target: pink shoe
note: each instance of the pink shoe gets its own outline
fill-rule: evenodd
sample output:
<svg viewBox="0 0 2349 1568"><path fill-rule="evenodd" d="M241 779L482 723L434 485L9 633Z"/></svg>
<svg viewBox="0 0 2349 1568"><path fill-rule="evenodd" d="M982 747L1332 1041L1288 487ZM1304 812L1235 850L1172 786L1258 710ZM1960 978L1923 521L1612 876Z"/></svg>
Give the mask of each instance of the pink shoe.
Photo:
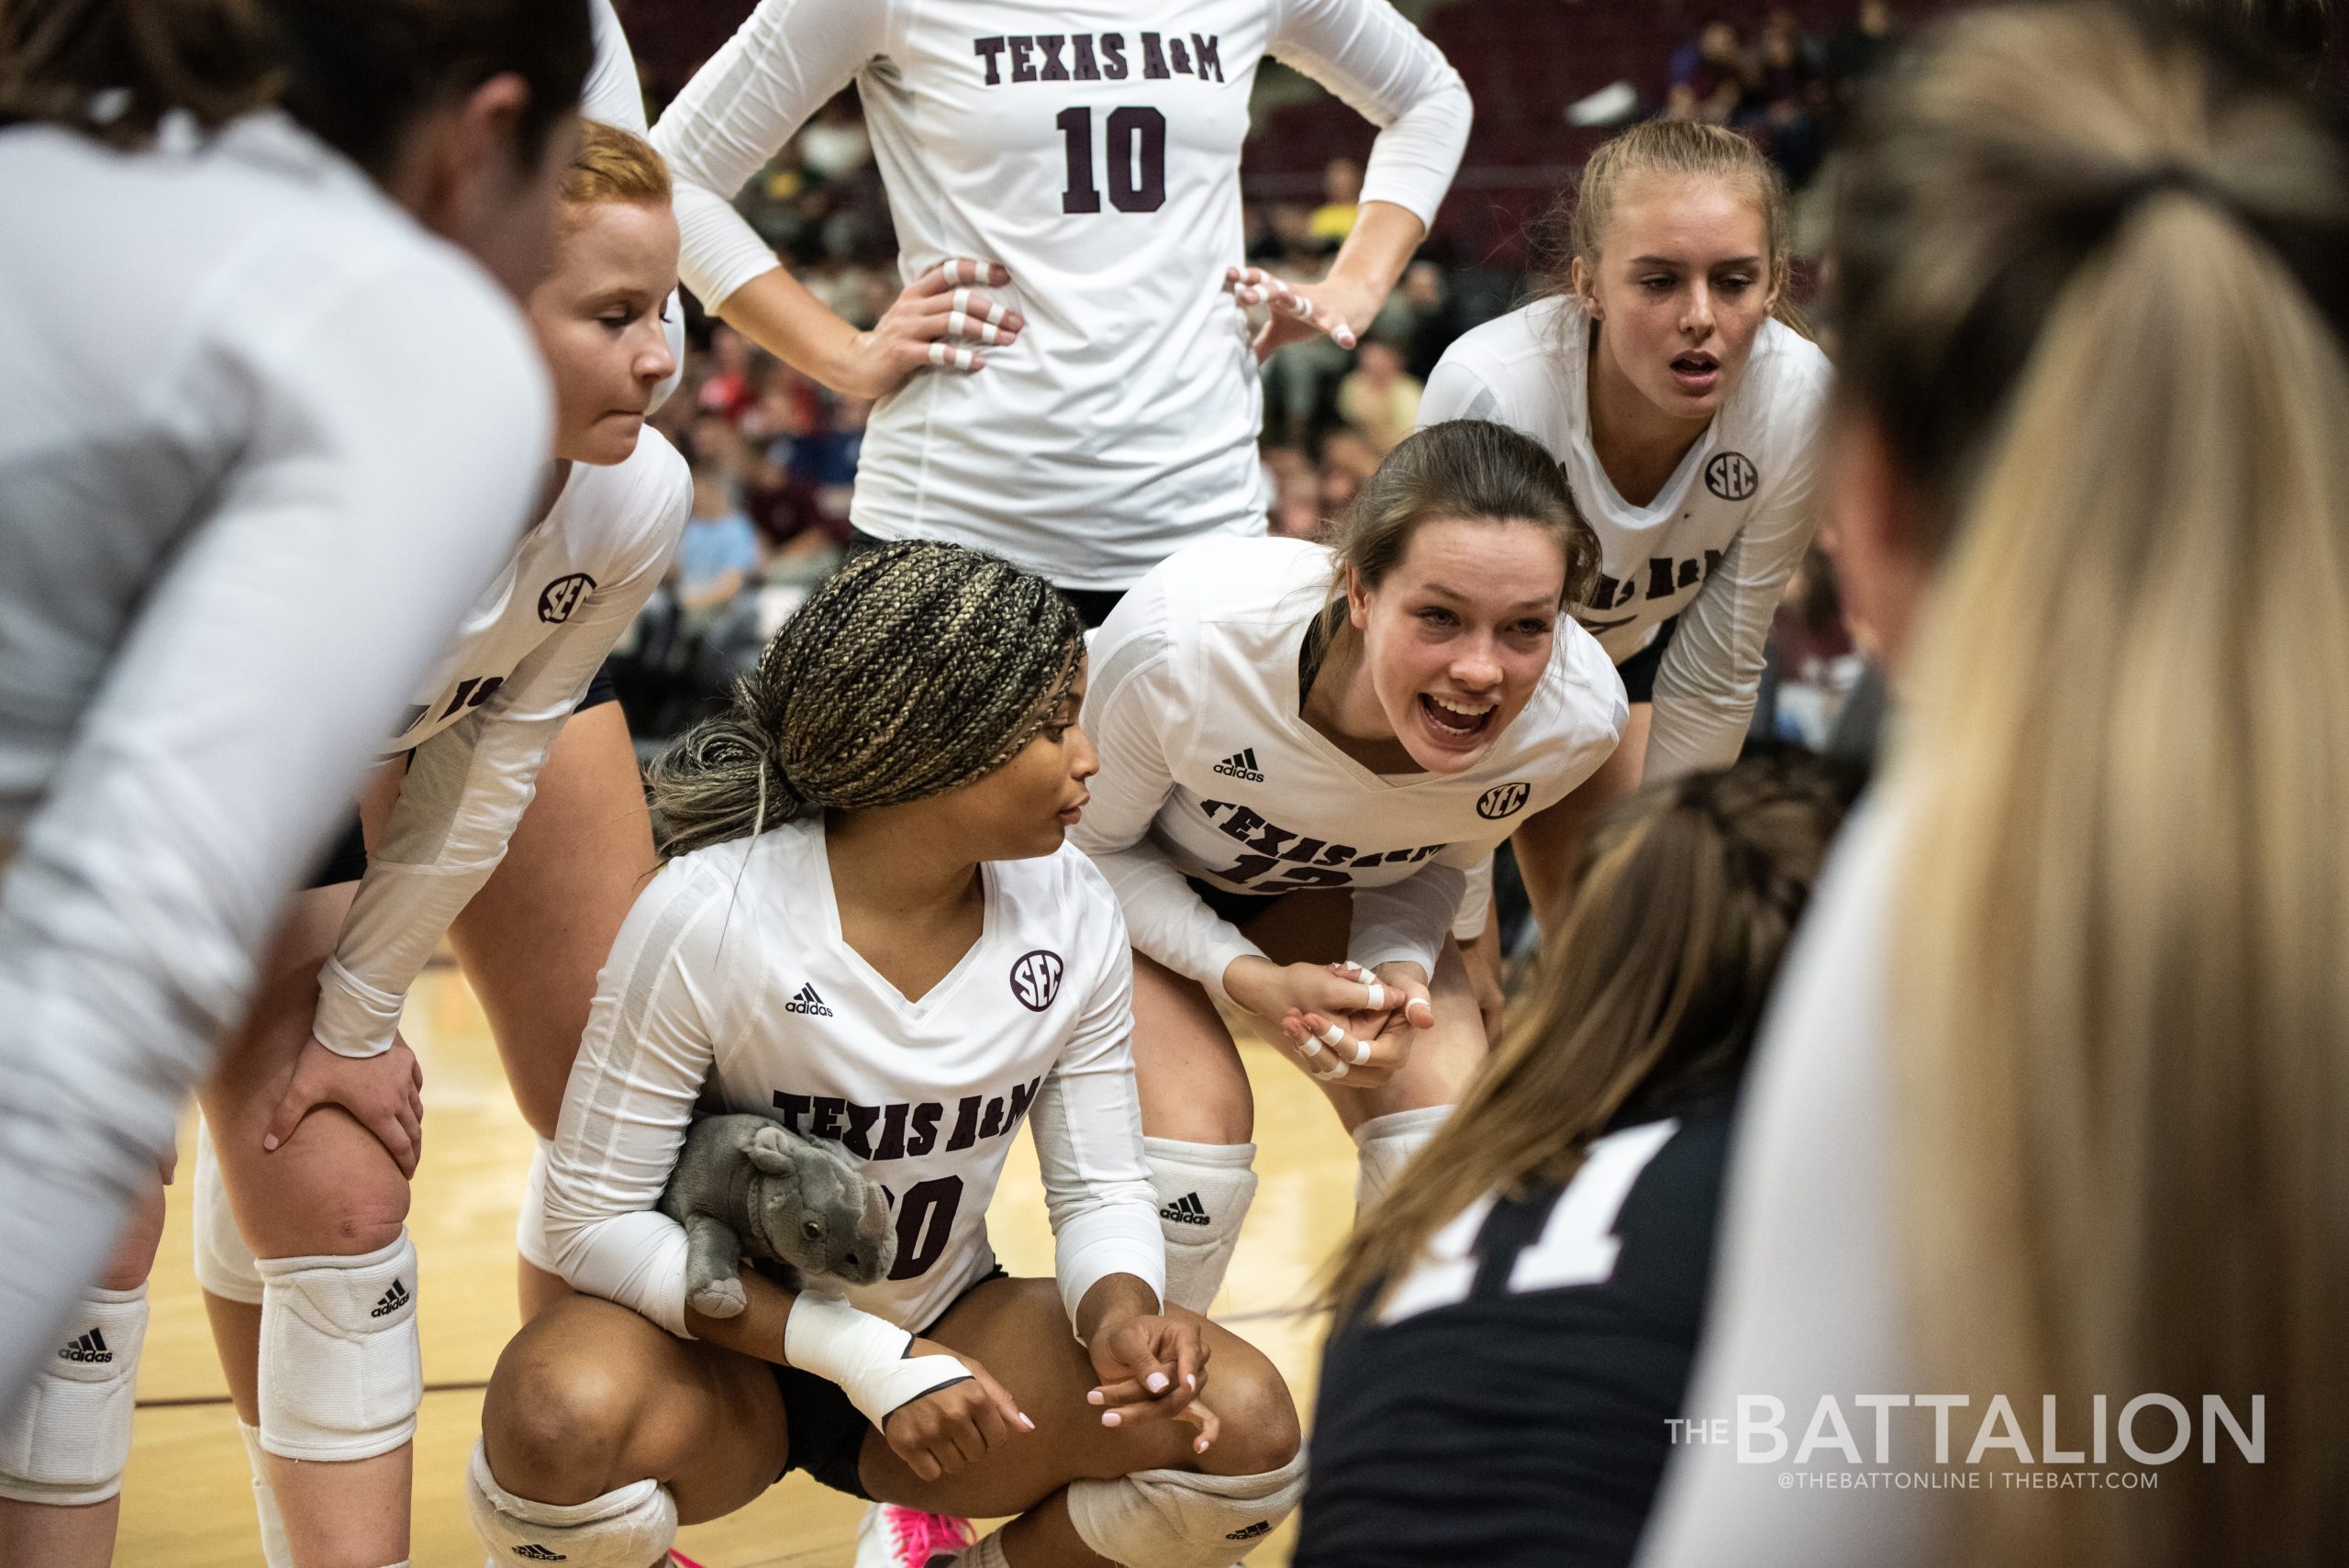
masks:
<svg viewBox="0 0 2349 1568"><path fill-rule="evenodd" d="M673 1549L669 1554L670 1561L681 1568L703 1568L703 1565L687 1557L683 1553Z"/></svg>
<svg viewBox="0 0 2349 1568"><path fill-rule="evenodd" d="M952 1558L977 1541L977 1532L967 1519L877 1503L867 1509L859 1523L856 1568L928 1568L935 1557Z"/></svg>

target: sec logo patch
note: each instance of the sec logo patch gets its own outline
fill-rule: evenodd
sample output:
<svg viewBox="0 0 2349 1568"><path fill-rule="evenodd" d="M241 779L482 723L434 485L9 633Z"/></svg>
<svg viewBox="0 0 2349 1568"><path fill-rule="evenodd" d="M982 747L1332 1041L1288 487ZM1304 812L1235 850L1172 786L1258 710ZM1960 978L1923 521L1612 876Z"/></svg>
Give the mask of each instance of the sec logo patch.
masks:
<svg viewBox="0 0 2349 1568"><path fill-rule="evenodd" d="M1741 452L1726 451L1714 456L1707 464L1704 473L1707 487L1716 497L1737 502L1751 497L1758 487L1758 472L1753 462Z"/></svg>
<svg viewBox="0 0 2349 1568"><path fill-rule="evenodd" d="M549 583L540 595L537 607L539 617L545 623L559 624L565 622L596 584L596 580L586 573L571 573Z"/></svg>
<svg viewBox="0 0 2349 1568"><path fill-rule="evenodd" d="M1011 966L1009 983L1013 995L1029 1010L1041 1013L1052 1004L1061 988L1064 965L1059 954L1046 950L1034 950L1023 955Z"/></svg>
<svg viewBox="0 0 2349 1568"><path fill-rule="evenodd" d="M1513 782L1489 789L1478 800L1476 808L1479 816L1486 820L1498 820L1515 814L1524 806L1530 797L1530 783Z"/></svg>

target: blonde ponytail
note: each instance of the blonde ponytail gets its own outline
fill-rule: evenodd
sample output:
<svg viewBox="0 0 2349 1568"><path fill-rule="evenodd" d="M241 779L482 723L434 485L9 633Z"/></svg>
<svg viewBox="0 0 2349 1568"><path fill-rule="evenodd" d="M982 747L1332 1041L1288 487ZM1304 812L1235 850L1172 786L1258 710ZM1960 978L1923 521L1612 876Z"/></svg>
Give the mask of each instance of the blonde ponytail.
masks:
<svg viewBox="0 0 2349 1568"><path fill-rule="evenodd" d="M1943 567L1909 670L1909 711L1891 784L1909 815L1890 964L1914 1298L1924 1321L1928 1382L2028 1410L2055 1396L2063 1446L2085 1449L2093 1400L2168 1393L2206 1423L2205 1395L2243 1418L2265 1400L2265 1462L2179 1461L2149 1491L2058 1491L1997 1485L1952 1495L1960 1562L1988 1565L2320 1564L2339 1556L2349 1450L2349 1359L2339 1347L2349 1280L2349 361L2323 310L2349 267L2341 150L2291 103L2227 81L2189 41L2111 8L2052 6L1976 13L1944 28L1863 123L1842 215L1848 392L1882 430L1943 542Z"/></svg>

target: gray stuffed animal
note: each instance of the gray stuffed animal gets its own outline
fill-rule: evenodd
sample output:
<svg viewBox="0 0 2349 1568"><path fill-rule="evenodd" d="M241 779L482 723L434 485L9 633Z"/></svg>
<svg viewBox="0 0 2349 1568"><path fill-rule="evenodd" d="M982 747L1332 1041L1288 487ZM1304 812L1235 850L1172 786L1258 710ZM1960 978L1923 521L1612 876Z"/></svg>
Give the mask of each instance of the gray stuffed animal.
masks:
<svg viewBox="0 0 2349 1568"><path fill-rule="evenodd" d="M696 1119L657 1207L685 1227L688 1240L687 1301L707 1318L730 1318L743 1312L748 1300L738 1273L744 1256L863 1285L882 1277L894 1260L894 1239L884 1193L837 1146L800 1136L761 1114L729 1114Z"/></svg>

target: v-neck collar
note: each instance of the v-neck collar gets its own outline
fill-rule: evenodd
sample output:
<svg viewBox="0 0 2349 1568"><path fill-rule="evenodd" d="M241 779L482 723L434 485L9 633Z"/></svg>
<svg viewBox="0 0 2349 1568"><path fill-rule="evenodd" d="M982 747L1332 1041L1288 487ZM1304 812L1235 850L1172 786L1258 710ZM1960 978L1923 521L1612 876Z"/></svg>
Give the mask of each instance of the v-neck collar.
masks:
<svg viewBox="0 0 2349 1568"><path fill-rule="evenodd" d="M976 965L981 952L1000 925L998 881L991 862L982 862L977 865L982 884L982 922L979 931L954 965L917 1000L909 999L845 939L829 862L828 834L819 819L813 831L818 897L826 931L840 952L873 982L877 991L903 1015L923 1018L941 998L950 994Z"/></svg>

